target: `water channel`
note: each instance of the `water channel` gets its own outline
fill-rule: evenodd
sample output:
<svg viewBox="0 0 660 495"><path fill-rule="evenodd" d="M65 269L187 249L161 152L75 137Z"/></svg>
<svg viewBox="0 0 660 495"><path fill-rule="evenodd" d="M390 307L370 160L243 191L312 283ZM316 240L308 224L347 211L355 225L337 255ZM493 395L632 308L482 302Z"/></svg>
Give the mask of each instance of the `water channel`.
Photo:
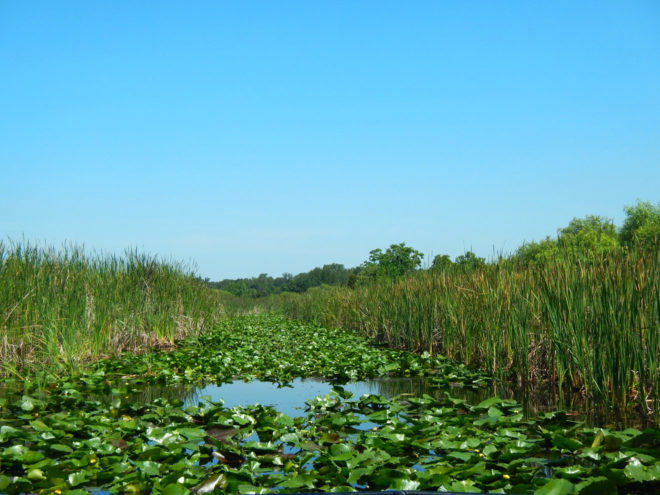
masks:
<svg viewBox="0 0 660 495"><path fill-rule="evenodd" d="M568 416L592 426L620 428L632 427L643 428L656 425L652 418L635 414L624 416L603 408L597 409L589 406L582 396L561 397L552 391L545 389L533 389L496 384L476 389L457 387L448 389L438 388L430 378L422 377L405 378L384 376L340 385L357 398L365 394L379 395L388 398L399 396L421 397L426 394L439 399L446 393L454 398L465 400L468 404L475 404L494 396L518 401L525 416L532 418L543 412L566 410ZM169 386L157 385L148 386L131 394L131 399L138 403L147 403L159 397L182 400L185 406L195 405L208 399L214 402L223 402L225 407L242 406L257 404L274 407L279 411L291 417L305 416L305 403L315 397L330 394L334 384L326 380L310 378L304 379L296 378L284 387L274 382L237 380L230 383L210 384L200 387L180 385Z"/></svg>

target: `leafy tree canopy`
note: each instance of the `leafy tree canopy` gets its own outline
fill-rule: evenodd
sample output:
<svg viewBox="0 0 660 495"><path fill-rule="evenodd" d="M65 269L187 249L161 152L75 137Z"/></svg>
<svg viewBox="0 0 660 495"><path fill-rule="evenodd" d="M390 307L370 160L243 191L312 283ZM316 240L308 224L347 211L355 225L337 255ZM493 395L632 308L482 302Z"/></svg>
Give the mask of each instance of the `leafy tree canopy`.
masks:
<svg viewBox="0 0 660 495"><path fill-rule="evenodd" d="M486 264L485 258L479 257L471 251L466 251L463 255L459 255L455 260L456 265L462 269L473 270L483 266Z"/></svg>
<svg viewBox="0 0 660 495"><path fill-rule="evenodd" d="M227 279L217 282L205 281L209 286L226 291L238 296L263 297L284 292L304 292L310 288L323 285L346 285L351 275L359 270L355 268L347 269L343 265L334 263L312 269L308 272L301 273L294 276L290 273L283 273L281 277L274 278L264 273L252 278L232 279Z"/></svg>
<svg viewBox="0 0 660 495"><path fill-rule="evenodd" d="M449 269L454 265L449 255L444 255L436 255L433 260L431 268L433 270L437 270L444 271Z"/></svg>
<svg viewBox="0 0 660 495"><path fill-rule="evenodd" d="M538 262L555 258L558 255L559 249L558 243L549 237L546 237L543 241L537 242L526 243L519 247L513 257L515 261L521 262L522 264L527 265L534 262Z"/></svg>
<svg viewBox="0 0 660 495"><path fill-rule="evenodd" d="M627 246L631 246L635 243L640 243L649 246L657 246L660 241L660 201L656 206L649 202L643 202L638 200L637 204L633 206L626 206L624 209L627 215L620 232L620 237L621 243Z"/></svg>
<svg viewBox="0 0 660 495"><path fill-rule="evenodd" d="M611 219L599 216L589 215L582 219L574 218L567 227L558 229L558 241L561 247L567 247L574 248L595 253L601 253L609 251L618 247L618 237L616 229Z"/></svg>
<svg viewBox="0 0 660 495"><path fill-rule="evenodd" d="M574 218L566 227L558 229L558 235L557 239L546 238L539 242L526 243L519 247L512 259L525 265L537 262L543 262L551 259L555 259L565 253L577 253L581 256L589 257L616 249L619 245L617 231L611 219L594 215L589 215L584 218Z"/></svg>
<svg viewBox="0 0 660 495"><path fill-rule="evenodd" d="M419 268L424 255L420 252L402 242L399 244L393 244L384 251L377 249L371 250L369 258L363 265L364 275L377 276L397 277Z"/></svg>

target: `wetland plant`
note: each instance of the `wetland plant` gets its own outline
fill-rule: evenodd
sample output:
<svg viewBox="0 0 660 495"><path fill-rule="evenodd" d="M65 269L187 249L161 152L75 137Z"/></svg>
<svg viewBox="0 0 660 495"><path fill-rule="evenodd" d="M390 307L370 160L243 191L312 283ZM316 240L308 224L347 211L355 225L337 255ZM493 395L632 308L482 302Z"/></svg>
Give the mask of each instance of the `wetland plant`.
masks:
<svg viewBox="0 0 660 495"><path fill-rule="evenodd" d="M587 258L569 250L559 256L528 265L505 262L480 266L473 270L424 270L396 279L383 278L352 288L328 288L312 290L304 294L273 298L263 301L265 307L282 312L292 318L355 330L393 347L442 354L460 362L479 367L499 377L531 382L545 381L558 385L560 392L581 391L586 397L623 407L634 405L644 410L660 410L660 250L639 248L610 250Z"/></svg>
<svg viewBox="0 0 660 495"><path fill-rule="evenodd" d="M36 370L66 371L98 357L128 351L141 352L153 346L170 346L176 339L195 334L214 323L222 310L216 291L209 290L189 271L179 264L128 251L122 257L86 254L80 247L68 246L58 249L21 243L6 244L0 243L0 375L24 376Z"/></svg>
<svg viewBox="0 0 660 495"><path fill-rule="evenodd" d="M586 495L596 493L653 493L660 488L660 432L657 428L616 430L583 425L560 411L525 418L517 402L494 397L472 405L447 393L438 398L405 396L388 399L375 395L354 396L338 385L330 395L308 398L306 410L294 418L265 405L249 404L229 408L205 398L187 407L180 400L159 398L137 402L130 398L150 378L168 383L184 383L214 376L220 382L234 376L266 378L284 384L293 377L361 378L376 375L449 377L467 387L481 384L479 375L439 357L371 347L364 338L350 332L284 320L270 315L226 320L219 328L188 339L169 352L159 351L101 361L96 369L55 381L49 389L39 391L27 382L23 390L0 397L0 493L41 493L82 495L91 492L181 495L207 493L285 493L306 491L417 490Z"/></svg>

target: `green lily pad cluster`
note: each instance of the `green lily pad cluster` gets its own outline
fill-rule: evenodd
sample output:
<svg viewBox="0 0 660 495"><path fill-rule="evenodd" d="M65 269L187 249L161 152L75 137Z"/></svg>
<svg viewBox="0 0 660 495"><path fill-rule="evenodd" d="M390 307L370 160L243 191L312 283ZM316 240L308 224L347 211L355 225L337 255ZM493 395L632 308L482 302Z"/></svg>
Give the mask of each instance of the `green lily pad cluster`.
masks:
<svg viewBox="0 0 660 495"><path fill-rule="evenodd" d="M85 399L81 393L55 394L46 401L29 395L4 405L4 417L0 431L0 491L4 493L86 493L97 488L114 493L264 493L268 492L380 490L392 489L532 493L647 493L660 487L660 433L659 429L611 431L568 422L561 413L549 414L535 420L524 420L515 402L493 398L474 406L448 396L440 400L428 396L387 399L369 394L355 399L338 387L333 394L309 399L305 417L290 418L272 408L259 405L229 408L210 401L183 409L180 401L159 400L140 406L117 399L111 404Z"/></svg>
<svg viewBox="0 0 660 495"><path fill-rule="evenodd" d="M451 361L442 356L419 355L409 352L374 347L368 339L356 333L292 321L276 315L257 315L227 319L215 329L200 336L182 341L177 349L167 352L152 352L139 355L127 354L118 359L99 361L96 373L82 377L90 384L95 382L102 384L111 376L130 374L145 381L170 383L180 381L199 383L212 381L218 383L230 381L237 378L245 380L257 379L286 383L297 377L303 378L313 376L344 382L386 375L405 376L432 376L438 386L457 385L479 388L489 381L487 375Z"/></svg>
<svg viewBox="0 0 660 495"><path fill-rule="evenodd" d="M533 419L525 418L518 403L494 397L474 406L447 393L439 398L403 396L388 399L375 395L355 397L338 385L330 395L308 398L306 410L300 417L289 417L273 408L255 404L230 408L209 399L187 407L179 399L132 400L131 392L145 382L186 383L256 378L286 383L294 377L319 376L339 381L388 374L399 376L428 375L440 385L460 383L478 387L484 377L440 357L417 356L404 352L375 348L353 334L265 316L233 319L214 331L183 343L171 352L156 352L104 361L87 374L67 378L41 391L29 386L0 399L0 494L36 493L77 494L96 492L148 494L258 493L320 491L388 490L392 489L553 494L651 493L660 490L660 428L614 431L569 421L563 412L547 413Z"/></svg>

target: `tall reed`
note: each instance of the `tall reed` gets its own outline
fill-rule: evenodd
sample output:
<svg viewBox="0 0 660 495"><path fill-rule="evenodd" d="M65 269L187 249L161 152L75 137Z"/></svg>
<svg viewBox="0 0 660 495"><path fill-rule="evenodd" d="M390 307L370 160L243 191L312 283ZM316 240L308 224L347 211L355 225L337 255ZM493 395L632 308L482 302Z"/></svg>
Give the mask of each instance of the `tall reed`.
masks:
<svg viewBox="0 0 660 495"><path fill-rule="evenodd" d="M431 350L502 376L515 377L522 381L546 379L558 384L561 390L581 390L589 397L622 405L634 400L645 407L658 406L660 383L660 256L658 250L648 251L635 249L618 251L588 259L568 251L560 257L531 267L523 267L505 261L470 272L450 271L446 272L422 271L398 280L381 280L356 288L331 288L270 300L270 308L278 308L291 317L358 330L389 345L416 350Z"/></svg>
<svg viewBox="0 0 660 495"><path fill-rule="evenodd" d="M32 245L26 242L6 244L0 243L0 374L21 374L39 369L72 368L89 359L128 350L137 351L156 345L169 345L176 339L199 331L219 317L221 309L217 292L206 288L186 267L174 262L163 262L154 257L127 250L124 256L87 255L80 247L65 245L60 250L53 247Z"/></svg>

